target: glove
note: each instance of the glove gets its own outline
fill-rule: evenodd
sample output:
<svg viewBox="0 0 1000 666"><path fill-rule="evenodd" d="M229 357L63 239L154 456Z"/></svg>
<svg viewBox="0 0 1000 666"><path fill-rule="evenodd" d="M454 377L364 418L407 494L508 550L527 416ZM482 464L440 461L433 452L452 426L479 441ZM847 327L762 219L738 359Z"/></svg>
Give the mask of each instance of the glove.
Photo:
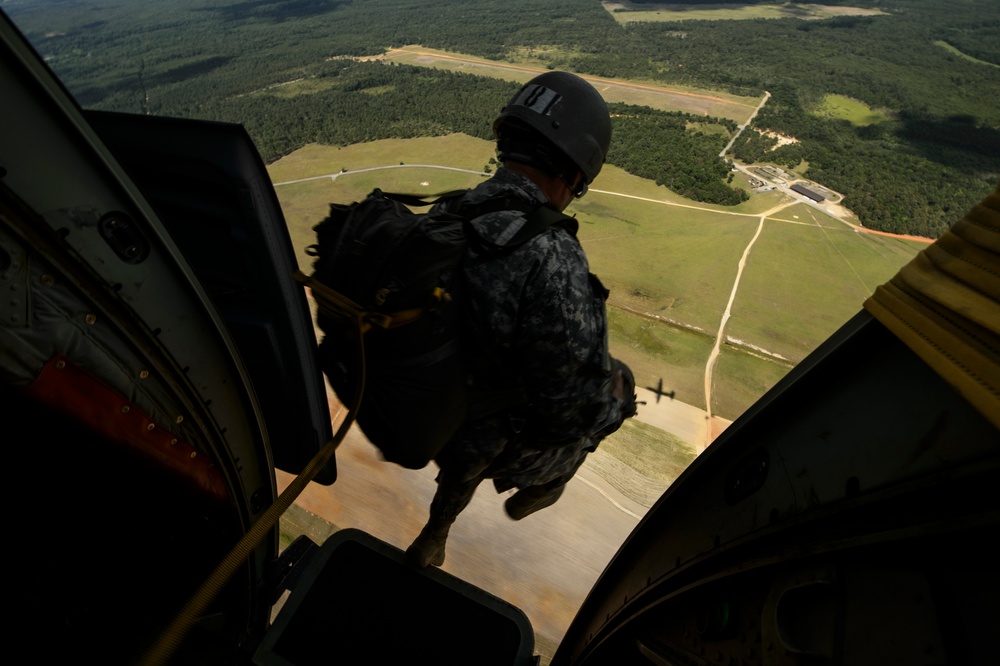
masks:
<svg viewBox="0 0 1000 666"><path fill-rule="evenodd" d="M626 419L633 417L637 412L637 396L635 392L635 383L634 376L630 368L623 362L612 357L611 361L612 369L612 394L619 402L619 413L610 424L597 433L597 437L602 439L612 434L618 430Z"/></svg>
<svg viewBox="0 0 1000 666"><path fill-rule="evenodd" d="M634 376L630 368L623 362L612 357L612 367L614 375L615 397L619 398L622 402L621 411L622 420L633 417L637 412L637 407L638 403L635 391L635 381Z"/></svg>

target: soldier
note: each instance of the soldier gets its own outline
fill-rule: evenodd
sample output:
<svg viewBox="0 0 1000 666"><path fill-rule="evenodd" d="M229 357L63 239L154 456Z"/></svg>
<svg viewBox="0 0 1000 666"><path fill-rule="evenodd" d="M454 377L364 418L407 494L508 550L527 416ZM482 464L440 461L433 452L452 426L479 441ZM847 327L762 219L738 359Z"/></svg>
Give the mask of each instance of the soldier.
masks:
<svg viewBox="0 0 1000 666"><path fill-rule="evenodd" d="M576 237L576 222L566 217L563 225L550 228L503 254L487 253L473 241L465 266L469 356L474 359L470 381L475 395L484 397L470 409L471 417L435 459L440 468L428 522L406 552L417 566L443 565L448 530L484 479L492 479L498 492L519 488L505 503L506 513L516 521L555 502L588 453L635 412L634 381L628 368L608 354L604 287L589 271L587 259ZM466 193L458 204L458 211L469 217L473 233L493 247L501 247L527 222L528 211L545 205L561 213L575 197L582 197L603 166L612 136L608 108L596 89L575 74L550 71L528 82L510 101L493 125L501 167L492 178Z"/></svg>

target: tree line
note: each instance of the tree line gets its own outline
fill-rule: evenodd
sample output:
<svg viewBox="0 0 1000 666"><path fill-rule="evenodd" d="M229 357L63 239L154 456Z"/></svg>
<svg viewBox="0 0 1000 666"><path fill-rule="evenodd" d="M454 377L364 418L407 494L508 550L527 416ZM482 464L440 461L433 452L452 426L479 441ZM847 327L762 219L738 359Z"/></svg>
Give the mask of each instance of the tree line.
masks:
<svg viewBox="0 0 1000 666"><path fill-rule="evenodd" d="M273 91L204 103L194 115L201 118L244 123L266 162L279 158L309 142L344 145L386 138L409 138L458 132L484 139L492 139L492 120L517 89L517 84L496 79L399 65L341 60L327 64L321 89L308 95L285 96ZM608 162L636 175L653 180L697 201L732 205L746 199L748 194L727 184L728 167L718 155L729 136L687 131L687 124L706 121L705 117L612 103L613 140ZM735 131L735 122L711 119Z"/></svg>
<svg viewBox="0 0 1000 666"><path fill-rule="evenodd" d="M892 120L859 128L846 121L830 121L809 113L803 108L794 90L777 89L755 120L754 127L794 137L800 142L778 147L776 139L752 131L744 132L733 148L733 156L745 162L773 162L793 169L804 160L808 162L808 177L845 195L844 205L856 213L865 225L883 231L937 237L955 220L977 203L997 181L1000 131L978 126L972 118L939 119L921 114L901 114Z"/></svg>
<svg viewBox="0 0 1000 666"><path fill-rule="evenodd" d="M684 113L655 111L646 107L612 103L613 127L613 140L608 161L635 175L652 180L684 196L695 200L733 206L750 197L746 190L729 186L732 179L729 167L719 156L737 125L731 121L713 119L718 123L725 125L731 134L708 134L687 129L688 124L704 122L705 118Z"/></svg>

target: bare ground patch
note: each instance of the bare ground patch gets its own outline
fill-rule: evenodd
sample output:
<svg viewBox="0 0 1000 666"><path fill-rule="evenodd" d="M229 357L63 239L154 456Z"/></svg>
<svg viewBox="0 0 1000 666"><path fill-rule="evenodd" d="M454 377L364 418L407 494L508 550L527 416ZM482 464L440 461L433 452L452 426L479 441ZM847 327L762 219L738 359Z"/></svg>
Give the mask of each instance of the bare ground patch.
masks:
<svg viewBox="0 0 1000 666"><path fill-rule="evenodd" d="M648 106L655 109L670 111L681 111L693 114L726 118L745 123L749 111L756 107L757 100L720 92L675 86L667 87L651 82L609 79L581 74L596 87L607 101ZM418 45L409 45L401 48L389 49L382 59L391 62L471 73L524 83L538 74L549 70L542 67L507 62L489 61L463 54L448 53L422 47Z"/></svg>
<svg viewBox="0 0 1000 666"><path fill-rule="evenodd" d="M819 20L845 16L862 16L885 15L888 13L877 9L816 4L780 3L761 5L750 5L738 3L723 3L708 6L701 4L667 3L637 3L622 1L620 2L602 2L603 7L620 23L639 21L721 20L768 18L797 18L803 20Z"/></svg>

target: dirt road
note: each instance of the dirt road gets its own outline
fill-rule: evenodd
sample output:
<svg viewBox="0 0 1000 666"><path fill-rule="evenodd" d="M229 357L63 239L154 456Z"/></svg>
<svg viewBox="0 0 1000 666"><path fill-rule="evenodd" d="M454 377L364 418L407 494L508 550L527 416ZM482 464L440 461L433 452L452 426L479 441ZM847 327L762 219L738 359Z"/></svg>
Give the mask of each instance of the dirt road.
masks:
<svg viewBox="0 0 1000 666"><path fill-rule="evenodd" d="M720 347L724 338L725 328L730 317L733 305L738 291L741 278L751 251L763 229L766 218L783 209L793 205L795 201L786 201L759 215L759 222L757 230L745 249L738 264L736 274L729 299L721 319L714 345L707 362L704 379L705 401L711 417L712 396L711 392L714 367L720 351Z"/></svg>

